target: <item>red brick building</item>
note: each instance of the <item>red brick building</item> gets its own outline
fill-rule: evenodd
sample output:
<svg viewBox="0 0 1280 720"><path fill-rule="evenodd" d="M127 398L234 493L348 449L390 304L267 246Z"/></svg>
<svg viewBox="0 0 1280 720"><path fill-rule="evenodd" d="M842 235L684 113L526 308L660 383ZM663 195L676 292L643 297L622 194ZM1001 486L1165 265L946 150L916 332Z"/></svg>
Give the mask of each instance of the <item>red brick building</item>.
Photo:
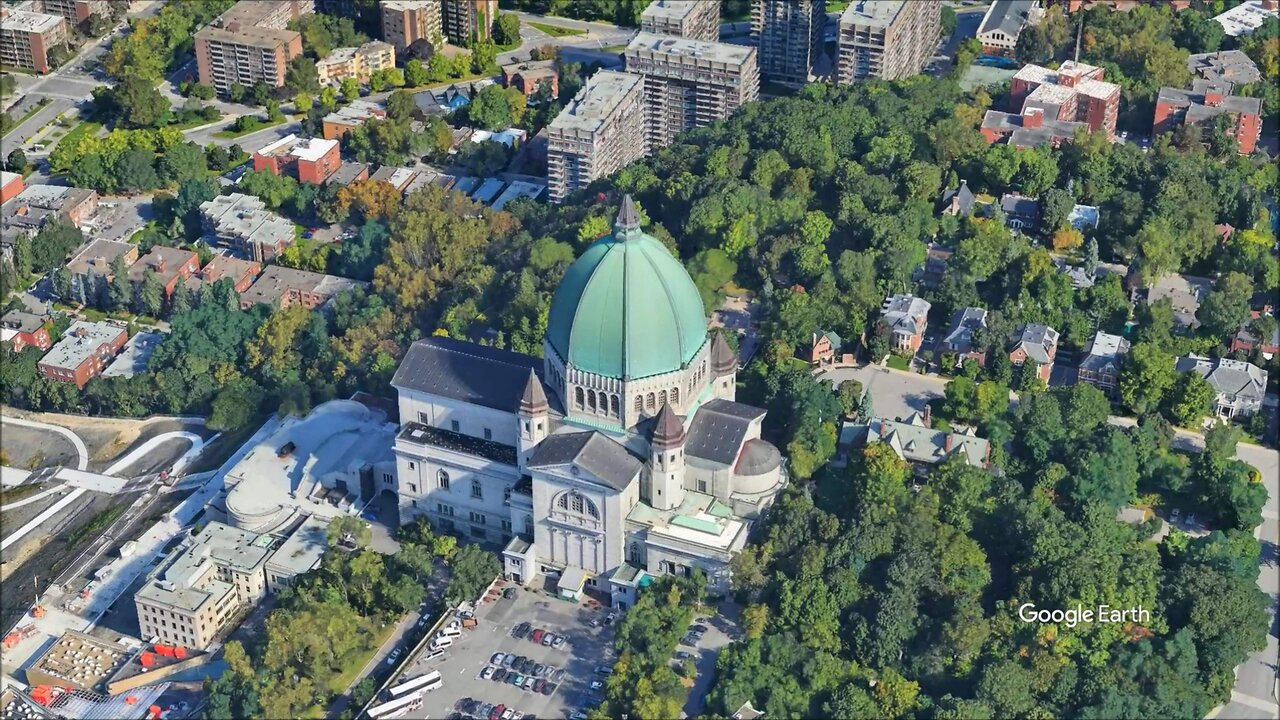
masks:
<svg viewBox="0 0 1280 720"><path fill-rule="evenodd" d="M1045 121L1078 122L1086 124L1091 132L1106 132L1109 139L1115 136L1120 98L1120 85L1103 81L1104 72L1102 68L1067 60L1056 70L1030 64L1020 69L1011 81L1009 113L1025 115L1028 109L1038 109L1043 112Z"/></svg>
<svg viewBox="0 0 1280 720"><path fill-rule="evenodd" d="M527 97L533 95L541 84L549 85L552 97L558 96L558 73L556 69L556 60L543 60L507 65L502 67L503 83L505 87L513 87L519 90Z"/></svg>
<svg viewBox="0 0 1280 720"><path fill-rule="evenodd" d="M199 269L199 257L194 251L157 245L145 256L132 265L128 272L129 281L139 288L149 270L154 270L159 277L165 289L165 297L170 298L175 290L178 282L194 275Z"/></svg>
<svg viewBox="0 0 1280 720"><path fill-rule="evenodd" d="M64 337L38 362L38 370L46 377L57 382L73 382L81 389L91 379L99 374L124 345L128 338L125 328L110 323L78 321L71 326Z"/></svg>
<svg viewBox="0 0 1280 720"><path fill-rule="evenodd" d="M1240 154L1247 155L1253 152L1260 136L1262 99L1229 95L1229 86L1214 83L1208 80L1195 80L1191 90L1163 87L1157 97L1153 126L1153 134L1169 132L1184 124L1190 123L1208 130L1213 128L1221 117L1227 118L1227 131L1237 141Z"/></svg>
<svg viewBox="0 0 1280 720"><path fill-rule="evenodd" d="M6 202L11 199L18 196L24 189L23 177L19 174L6 171L0 171L0 203Z"/></svg>
<svg viewBox="0 0 1280 720"><path fill-rule="evenodd" d="M15 353L21 352L28 347L35 347L41 350L47 350L53 345L43 318L30 313L14 310L0 317L0 342L8 344Z"/></svg>
<svg viewBox="0 0 1280 720"><path fill-rule="evenodd" d="M228 256L216 256L200 270L200 276L204 283L210 284L224 278L231 278L236 292L241 295L248 289L261 271L261 265L258 261L245 260Z"/></svg>
<svg viewBox="0 0 1280 720"><path fill-rule="evenodd" d="M266 170L278 175L287 175L303 182L321 184L341 166L340 147L337 140L313 138L304 139L292 134L259 150L253 156L254 171Z"/></svg>

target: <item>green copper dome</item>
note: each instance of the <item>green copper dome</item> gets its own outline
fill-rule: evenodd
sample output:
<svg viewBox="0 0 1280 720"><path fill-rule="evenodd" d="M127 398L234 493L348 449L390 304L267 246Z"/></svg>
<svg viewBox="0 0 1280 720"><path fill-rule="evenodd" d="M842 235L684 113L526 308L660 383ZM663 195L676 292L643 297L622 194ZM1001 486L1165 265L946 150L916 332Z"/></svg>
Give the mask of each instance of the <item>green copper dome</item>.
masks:
<svg viewBox="0 0 1280 720"><path fill-rule="evenodd" d="M631 199L626 197L613 234L596 241L569 267L550 304L547 340L565 362L585 372L620 379L635 379L676 371L692 360L707 338L707 322L701 296L682 264L655 238L639 230L639 218Z"/></svg>

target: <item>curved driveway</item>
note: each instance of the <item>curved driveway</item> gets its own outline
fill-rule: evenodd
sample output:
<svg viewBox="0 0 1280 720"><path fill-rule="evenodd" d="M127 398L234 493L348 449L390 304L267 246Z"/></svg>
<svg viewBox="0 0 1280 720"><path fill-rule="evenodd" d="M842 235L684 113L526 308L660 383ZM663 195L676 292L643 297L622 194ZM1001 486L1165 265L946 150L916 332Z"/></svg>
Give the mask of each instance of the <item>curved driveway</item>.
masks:
<svg viewBox="0 0 1280 720"><path fill-rule="evenodd" d="M19 426L40 429L60 434L71 442L75 448L78 456L77 465L77 470L86 470L89 458L89 453L83 441L75 433L68 429L60 426L12 417L0 415L0 425L7 423Z"/></svg>
<svg viewBox="0 0 1280 720"><path fill-rule="evenodd" d="M117 460L102 473L108 475L116 475L168 440L179 439L187 439L191 444L191 448L175 463L171 472L175 474L191 460L204 447L204 440L197 434L185 431L173 431L158 435L149 439L122 458Z"/></svg>

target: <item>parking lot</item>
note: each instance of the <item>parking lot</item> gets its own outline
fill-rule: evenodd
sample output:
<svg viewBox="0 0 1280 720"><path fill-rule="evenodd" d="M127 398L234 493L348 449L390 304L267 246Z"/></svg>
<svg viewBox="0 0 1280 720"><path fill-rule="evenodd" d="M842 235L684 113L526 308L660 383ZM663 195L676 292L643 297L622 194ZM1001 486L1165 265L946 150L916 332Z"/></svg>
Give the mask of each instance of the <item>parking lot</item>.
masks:
<svg viewBox="0 0 1280 720"><path fill-rule="evenodd" d="M441 657L428 660L426 648L400 677L406 680L436 670L442 674L444 684L441 689L425 694L422 707L405 715L409 718L462 717L464 698L512 709L537 718L566 718L579 709L594 706L599 699L592 700L591 682L602 679L596 672L596 667L613 664L614 628L602 622L610 610L592 610L543 592L518 589L513 598L500 598L482 603L476 612L478 627L463 632ZM523 658L555 669L543 672L543 678L548 675L559 676L554 670L563 670L563 676L550 695L517 688L506 678L502 681L480 678L496 652ZM512 636L512 629L522 623L566 638L561 648L535 643L527 636L521 640Z"/></svg>

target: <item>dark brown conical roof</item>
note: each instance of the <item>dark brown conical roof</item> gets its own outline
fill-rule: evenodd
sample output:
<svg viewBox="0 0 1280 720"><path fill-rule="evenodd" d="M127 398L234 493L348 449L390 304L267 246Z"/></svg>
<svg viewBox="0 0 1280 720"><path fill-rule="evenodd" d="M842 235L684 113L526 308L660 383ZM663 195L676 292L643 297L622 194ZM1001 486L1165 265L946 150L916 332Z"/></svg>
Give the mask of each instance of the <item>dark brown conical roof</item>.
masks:
<svg viewBox="0 0 1280 720"><path fill-rule="evenodd" d="M641 224L639 212L631 196L628 194L624 196L618 215L615 222L615 228L622 231L633 230L638 230Z"/></svg>
<svg viewBox="0 0 1280 720"><path fill-rule="evenodd" d="M715 376L722 376L736 371L738 361L736 355L720 331L713 331L711 350L711 359L712 369Z"/></svg>
<svg viewBox="0 0 1280 720"><path fill-rule="evenodd" d="M656 418L652 438L652 447L657 450L667 450L682 445L685 440L685 431L679 417L669 404L664 404Z"/></svg>
<svg viewBox="0 0 1280 720"><path fill-rule="evenodd" d="M539 414L547 411L549 407L547 398L541 381L537 376L535 372L531 367L518 410L523 414Z"/></svg>

